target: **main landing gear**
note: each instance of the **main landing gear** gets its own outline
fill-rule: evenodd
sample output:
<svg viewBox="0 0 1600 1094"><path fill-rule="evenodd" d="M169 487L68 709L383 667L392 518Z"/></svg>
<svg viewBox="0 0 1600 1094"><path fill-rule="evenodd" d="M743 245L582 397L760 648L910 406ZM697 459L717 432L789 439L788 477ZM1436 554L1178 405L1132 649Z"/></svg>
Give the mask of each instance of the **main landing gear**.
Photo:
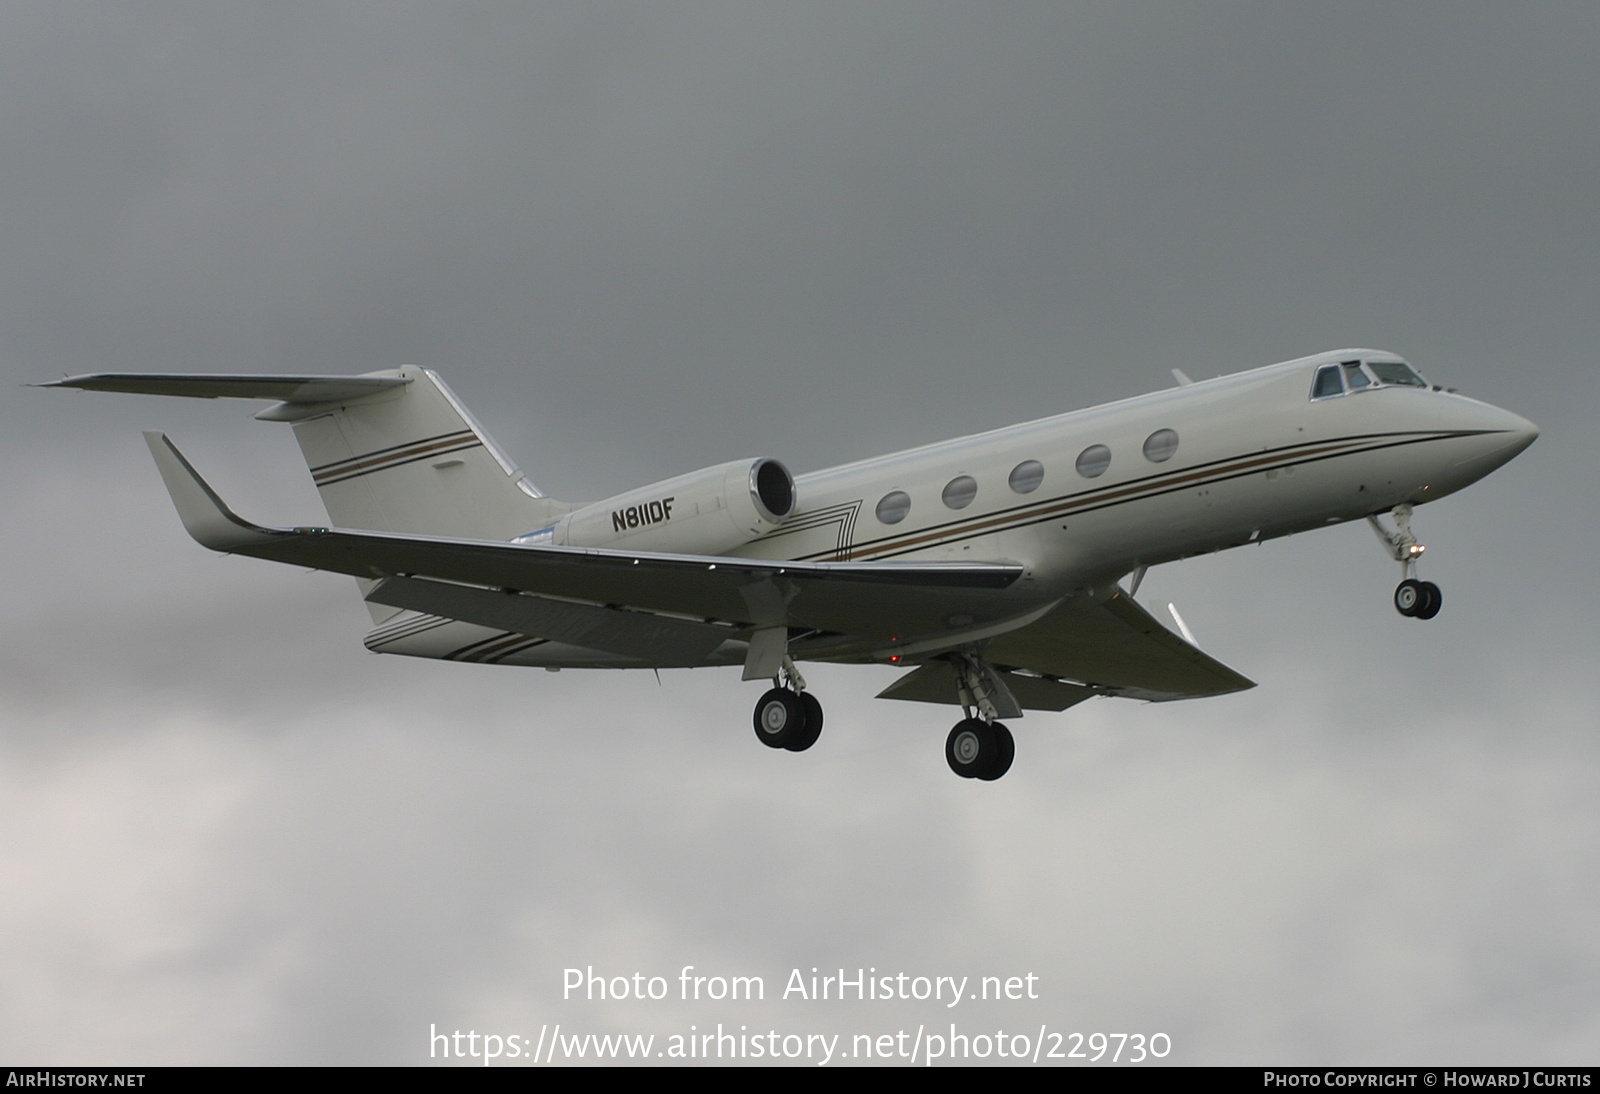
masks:
<svg viewBox="0 0 1600 1094"><path fill-rule="evenodd" d="M1021 710L1005 685L974 653L967 652L952 659L958 686L958 698L966 717L953 728L947 738L945 752L947 762L953 772L961 777L992 781L1000 778L1010 769L1015 755L1015 743L1009 729L997 719L1002 715L1020 716Z"/></svg>
<svg viewBox="0 0 1600 1094"><path fill-rule="evenodd" d="M1015 755L1014 737L1001 722L986 722L980 718L967 718L960 722L951 730L946 742L945 755L951 770L961 777L992 781L1000 778L1009 770Z"/></svg>
<svg viewBox="0 0 1600 1094"><path fill-rule="evenodd" d="M999 779L1011 768L1015 755L1014 737L998 717L1020 717L1021 709L1001 678L973 653L950 656L956 674L958 698L966 717L949 732L944 750L948 765L958 776L988 781ZM808 750L819 738L824 721L821 704L809 691L791 659L786 654L772 688L760 697L752 714L755 736L768 747L796 752Z"/></svg>
<svg viewBox="0 0 1600 1094"><path fill-rule="evenodd" d="M1436 583L1419 581L1416 576L1418 560L1426 548L1417 542L1410 530L1410 520L1413 510L1411 504L1402 504L1391 510L1397 528L1392 532L1382 524L1375 515L1367 518L1375 533L1395 560L1401 563L1402 579L1394 593L1394 607L1403 616L1430 620L1439 613L1442 602L1442 595Z"/></svg>
<svg viewBox="0 0 1600 1094"><path fill-rule="evenodd" d="M805 685L791 659L785 656L783 666L786 681L774 680L774 687L762 695L755 707L753 721L756 737L768 746L796 752L804 751L817 742L823 726L823 709L815 696L804 690Z"/></svg>

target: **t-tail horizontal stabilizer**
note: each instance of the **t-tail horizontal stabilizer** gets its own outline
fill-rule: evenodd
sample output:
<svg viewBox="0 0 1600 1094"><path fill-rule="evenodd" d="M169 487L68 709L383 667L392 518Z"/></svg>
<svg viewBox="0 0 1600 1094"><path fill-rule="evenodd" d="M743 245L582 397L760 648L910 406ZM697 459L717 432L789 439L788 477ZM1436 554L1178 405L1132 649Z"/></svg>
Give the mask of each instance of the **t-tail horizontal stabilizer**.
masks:
<svg viewBox="0 0 1600 1094"><path fill-rule="evenodd" d="M77 375L32 386L200 398L233 398L280 401L298 406L353 400L410 384L412 379L392 373L350 376L210 374L156 374L110 373Z"/></svg>

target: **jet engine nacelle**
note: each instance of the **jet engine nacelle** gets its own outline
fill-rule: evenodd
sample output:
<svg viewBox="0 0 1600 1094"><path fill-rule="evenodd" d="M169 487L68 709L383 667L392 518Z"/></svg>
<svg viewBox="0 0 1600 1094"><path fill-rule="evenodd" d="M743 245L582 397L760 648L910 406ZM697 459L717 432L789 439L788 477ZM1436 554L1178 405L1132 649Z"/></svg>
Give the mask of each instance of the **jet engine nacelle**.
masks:
<svg viewBox="0 0 1600 1094"><path fill-rule="evenodd" d="M710 555L726 553L777 527L795 510L796 492L792 474L777 460L764 458L729 462L643 487L574 510L552 526L517 538L514 542Z"/></svg>

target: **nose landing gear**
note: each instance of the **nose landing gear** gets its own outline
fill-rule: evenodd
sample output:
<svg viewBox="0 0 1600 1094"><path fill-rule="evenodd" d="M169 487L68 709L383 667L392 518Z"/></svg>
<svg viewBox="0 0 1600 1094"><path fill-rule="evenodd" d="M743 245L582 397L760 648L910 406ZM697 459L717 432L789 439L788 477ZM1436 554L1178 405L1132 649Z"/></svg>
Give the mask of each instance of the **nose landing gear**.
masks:
<svg viewBox="0 0 1600 1094"><path fill-rule="evenodd" d="M1397 528L1392 532L1382 524L1376 515L1367 518L1375 533L1395 560L1401 563L1402 579L1394 593L1394 604L1400 615L1429 620L1437 615L1442 605L1442 594L1436 584L1418 580L1416 576L1418 560L1426 548L1417 542L1409 529L1413 507L1408 503L1396 507L1391 511Z"/></svg>

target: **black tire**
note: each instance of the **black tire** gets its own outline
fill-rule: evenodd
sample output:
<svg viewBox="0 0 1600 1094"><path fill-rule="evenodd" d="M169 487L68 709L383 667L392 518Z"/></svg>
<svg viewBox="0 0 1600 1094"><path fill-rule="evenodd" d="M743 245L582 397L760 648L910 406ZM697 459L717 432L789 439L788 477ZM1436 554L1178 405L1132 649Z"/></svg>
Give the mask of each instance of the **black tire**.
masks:
<svg viewBox="0 0 1600 1094"><path fill-rule="evenodd" d="M1437 585L1431 582L1421 582L1424 598L1422 603L1415 612L1416 617L1424 620L1434 618L1439 612L1442 605L1442 594Z"/></svg>
<svg viewBox="0 0 1600 1094"><path fill-rule="evenodd" d="M1397 586L1394 593L1394 606L1401 615L1407 617L1416 617L1428 602L1424 584L1413 579L1405 579Z"/></svg>
<svg viewBox="0 0 1600 1094"><path fill-rule="evenodd" d="M771 748L788 748L791 742L803 735L806 729L806 710L799 697L787 689L774 688L763 694L755 707L753 721L756 737Z"/></svg>
<svg viewBox="0 0 1600 1094"><path fill-rule="evenodd" d="M946 748L946 760L953 772L962 778L984 778L987 771L994 763L1000 744L990 725L979 719L966 719L954 726L947 737Z"/></svg>
<svg viewBox="0 0 1600 1094"><path fill-rule="evenodd" d="M819 738L823 725L823 711L819 700L810 692L802 692L798 697L804 711L805 721L803 729L783 746L790 751L799 752L809 749Z"/></svg>
<svg viewBox="0 0 1600 1094"><path fill-rule="evenodd" d="M993 781L999 779L1009 771L1015 756L1014 738L1007 727L997 722L989 726L995 745L987 767L975 777L985 781Z"/></svg>

